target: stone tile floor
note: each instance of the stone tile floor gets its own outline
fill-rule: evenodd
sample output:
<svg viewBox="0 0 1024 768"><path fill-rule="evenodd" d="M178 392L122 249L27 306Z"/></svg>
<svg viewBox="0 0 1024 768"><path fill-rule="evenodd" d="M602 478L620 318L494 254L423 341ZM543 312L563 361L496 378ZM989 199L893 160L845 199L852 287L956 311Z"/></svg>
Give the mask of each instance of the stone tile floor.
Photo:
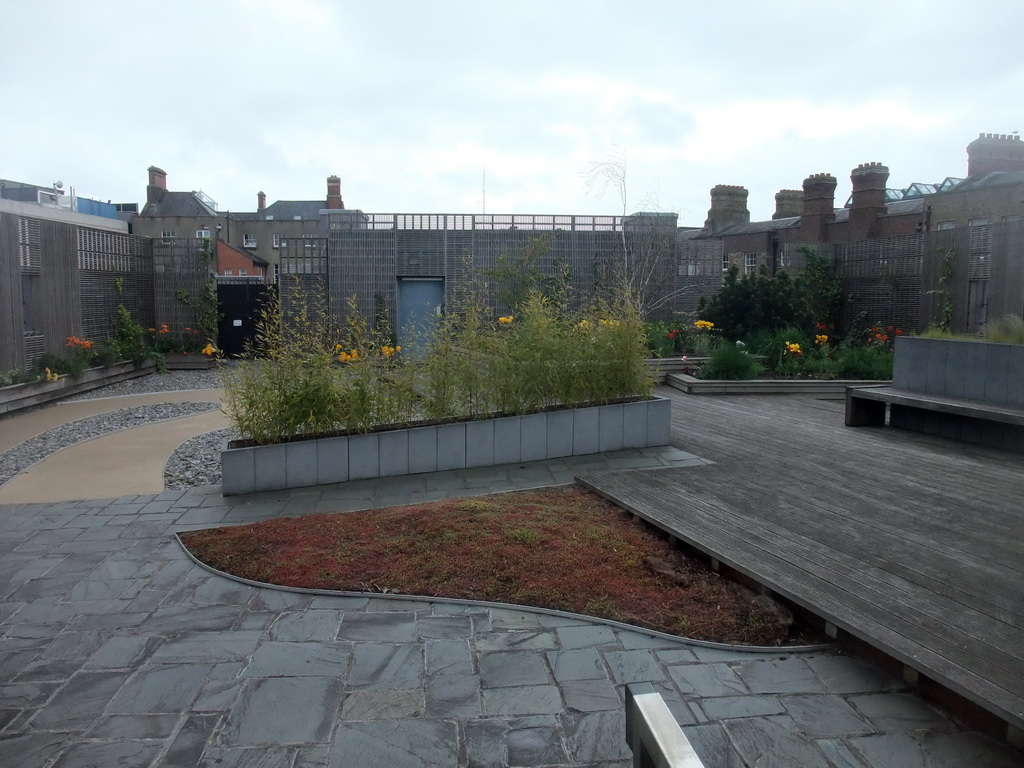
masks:
<svg viewBox="0 0 1024 768"><path fill-rule="evenodd" d="M588 458L587 462L546 462L483 472L466 471L224 499L216 488L105 500L0 507L0 766L74 768L89 766L214 766L228 768L622 766L633 764L624 740L623 685L635 681L653 681L709 768L795 767L876 768L903 766L1007 768L1022 765L1020 752L958 725L902 685L865 663L833 653L749 652L704 647L565 616L481 605L370 596L310 595L238 583L195 566L171 536L175 531L325 510L347 510L565 482L575 473L604 467L700 464L702 459L666 449Z"/></svg>

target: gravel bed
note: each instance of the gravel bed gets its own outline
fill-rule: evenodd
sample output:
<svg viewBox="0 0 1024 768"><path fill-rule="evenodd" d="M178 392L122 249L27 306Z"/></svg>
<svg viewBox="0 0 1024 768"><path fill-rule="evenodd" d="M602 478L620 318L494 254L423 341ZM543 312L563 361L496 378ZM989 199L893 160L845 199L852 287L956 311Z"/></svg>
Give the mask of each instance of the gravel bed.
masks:
<svg viewBox="0 0 1024 768"><path fill-rule="evenodd" d="M21 443L0 455L0 486L23 470L68 446L116 431L219 409L219 403L198 402L150 405L121 409L80 419L48 430ZM101 391L114 388L109 386Z"/></svg>
<svg viewBox="0 0 1024 768"><path fill-rule="evenodd" d="M66 402L121 396L186 390L214 389L222 386L219 370L189 370L173 371L163 374L151 374L113 384L66 398L61 401Z"/></svg>
<svg viewBox="0 0 1024 768"><path fill-rule="evenodd" d="M233 429L227 428L196 436L181 444L171 456L165 466L164 475L165 489L184 489L208 485L219 485L221 481L221 450L225 440L237 439L238 435Z"/></svg>

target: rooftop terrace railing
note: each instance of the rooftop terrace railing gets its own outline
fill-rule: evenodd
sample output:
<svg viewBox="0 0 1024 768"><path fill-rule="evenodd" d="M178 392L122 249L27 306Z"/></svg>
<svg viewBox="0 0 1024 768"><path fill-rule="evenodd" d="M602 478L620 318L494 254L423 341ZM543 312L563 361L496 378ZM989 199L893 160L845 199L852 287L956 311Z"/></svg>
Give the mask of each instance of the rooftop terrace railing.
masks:
<svg viewBox="0 0 1024 768"><path fill-rule="evenodd" d="M633 768L705 768L703 763L680 728L663 699L650 683L634 683L626 685L626 741L633 753Z"/></svg>

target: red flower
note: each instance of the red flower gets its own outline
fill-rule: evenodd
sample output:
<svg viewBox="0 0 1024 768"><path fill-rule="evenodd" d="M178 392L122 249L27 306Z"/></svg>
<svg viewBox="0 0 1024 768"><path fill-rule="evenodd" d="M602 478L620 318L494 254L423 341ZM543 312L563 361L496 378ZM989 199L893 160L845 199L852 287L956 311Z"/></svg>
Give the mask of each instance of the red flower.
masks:
<svg viewBox="0 0 1024 768"><path fill-rule="evenodd" d="M898 336L902 334L902 330L898 329L897 328L894 332L896 336Z"/></svg>

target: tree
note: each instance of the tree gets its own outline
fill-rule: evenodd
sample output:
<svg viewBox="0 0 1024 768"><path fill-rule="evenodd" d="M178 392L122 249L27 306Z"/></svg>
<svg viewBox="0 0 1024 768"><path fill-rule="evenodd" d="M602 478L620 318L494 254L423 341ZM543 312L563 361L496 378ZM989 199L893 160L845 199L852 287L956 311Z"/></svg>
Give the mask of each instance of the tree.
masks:
<svg viewBox="0 0 1024 768"><path fill-rule="evenodd" d="M591 162L583 173L587 192L601 198L611 188L615 190L621 204L620 241L620 257L607 264L595 265L601 284L623 286L628 299L634 303L641 316L646 318L666 308L676 297L693 288L689 286L679 289L675 288L678 258L677 233L677 214L657 211L629 214L628 179L628 165L625 151L619 148L604 160ZM649 208L658 209L648 198L643 204Z"/></svg>
<svg viewBox="0 0 1024 768"><path fill-rule="evenodd" d="M555 233L546 233L529 239L522 248L511 251L503 250L497 258L495 267L483 273L497 283L496 300L512 314L519 314L524 304L531 294L537 292L552 298L559 281L558 275L550 275L539 267L539 262L550 254Z"/></svg>
<svg viewBox="0 0 1024 768"><path fill-rule="evenodd" d="M793 280L784 271L770 277L763 266L759 271L740 277L738 269L734 264L727 274L722 288L708 300L701 300L699 312L701 318L712 322L725 338L731 341L747 339L754 333L789 328L808 328L812 322L805 287Z"/></svg>

